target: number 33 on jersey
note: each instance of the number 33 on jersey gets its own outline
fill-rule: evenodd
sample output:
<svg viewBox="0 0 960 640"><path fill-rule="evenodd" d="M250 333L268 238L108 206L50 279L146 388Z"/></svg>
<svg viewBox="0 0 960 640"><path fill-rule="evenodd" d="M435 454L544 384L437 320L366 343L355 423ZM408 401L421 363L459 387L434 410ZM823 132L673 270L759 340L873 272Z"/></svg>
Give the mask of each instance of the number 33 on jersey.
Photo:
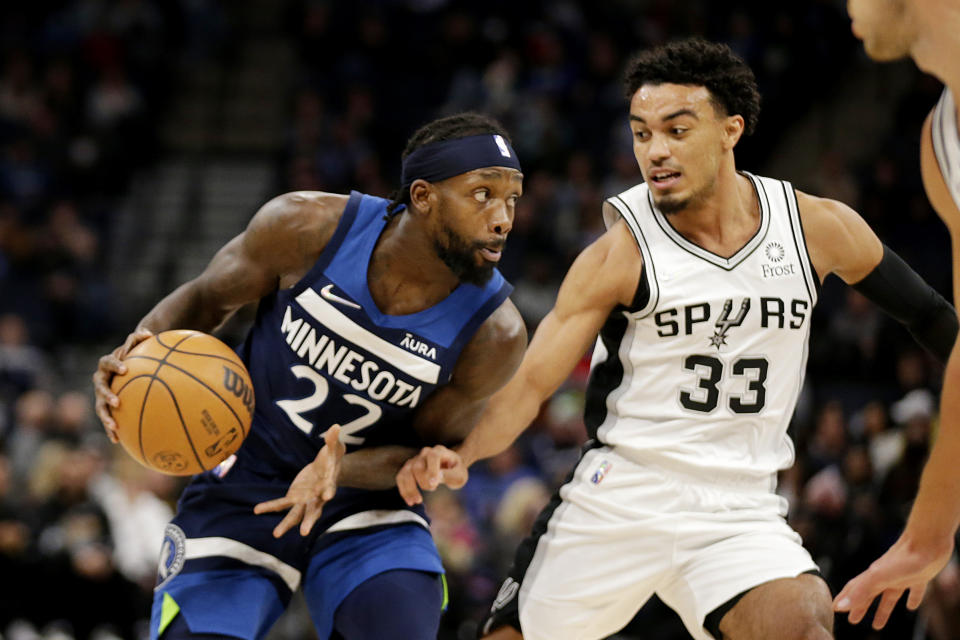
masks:
<svg viewBox="0 0 960 640"><path fill-rule="evenodd" d="M644 261L640 300L635 308L614 312L602 330L594 356L586 416L587 427L605 444L614 445L640 462L698 474L726 474L762 479L793 462L793 446L785 433L803 381L811 316L819 286L808 257L793 189L788 183L748 174L760 204L760 227L733 256L720 257L688 241L671 226L670 219L655 208L644 184L608 200L633 233Z"/></svg>

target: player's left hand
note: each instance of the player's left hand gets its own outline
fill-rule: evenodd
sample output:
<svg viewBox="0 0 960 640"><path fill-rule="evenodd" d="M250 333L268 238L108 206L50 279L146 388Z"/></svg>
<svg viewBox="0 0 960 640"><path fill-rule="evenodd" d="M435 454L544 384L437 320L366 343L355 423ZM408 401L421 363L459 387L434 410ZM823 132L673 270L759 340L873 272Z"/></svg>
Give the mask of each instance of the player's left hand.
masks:
<svg viewBox="0 0 960 640"><path fill-rule="evenodd" d="M255 506L254 513L260 514L290 509L272 533L278 539L300 522L299 530L302 536L308 535L321 514L324 504L334 497L341 468L342 459L345 453L345 445L339 440L340 426L335 426L328 429L324 434L325 445L318 453L315 460L302 469L291 484L284 497L260 503Z"/></svg>
<svg viewBox="0 0 960 640"><path fill-rule="evenodd" d="M444 484L453 489L459 489L465 484L468 478L467 466L458 453L441 445L425 447L415 456L406 461L396 475L396 485L401 496L409 506L422 503L423 499L421 490L432 491Z"/></svg>
<svg viewBox="0 0 960 640"><path fill-rule="evenodd" d="M856 624L862 620L876 597L882 596L872 623L873 628L879 630L886 624L894 607L904 592L909 590L907 606L910 610L915 610L920 606L928 584L943 568L951 556L953 549L952 538L941 545L916 545L901 536L892 547L865 571L847 583L834 600L834 610L838 612L849 612L849 623Z"/></svg>

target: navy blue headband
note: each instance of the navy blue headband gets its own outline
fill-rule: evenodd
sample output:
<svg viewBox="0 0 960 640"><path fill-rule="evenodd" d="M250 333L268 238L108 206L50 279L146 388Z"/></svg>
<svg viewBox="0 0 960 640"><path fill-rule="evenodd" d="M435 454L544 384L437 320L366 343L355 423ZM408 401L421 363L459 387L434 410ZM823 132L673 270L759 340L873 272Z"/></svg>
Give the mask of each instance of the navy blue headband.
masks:
<svg viewBox="0 0 960 640"><path fill-rule="evenodd" d="M404 187L408 187L415 179L423 179L430 182L436 182L480 168L499 166L514 168L519 171L521 168L515 152L503 136L495 134L478 135L426 144L412 152L403 160L401 182Z"/></svg>

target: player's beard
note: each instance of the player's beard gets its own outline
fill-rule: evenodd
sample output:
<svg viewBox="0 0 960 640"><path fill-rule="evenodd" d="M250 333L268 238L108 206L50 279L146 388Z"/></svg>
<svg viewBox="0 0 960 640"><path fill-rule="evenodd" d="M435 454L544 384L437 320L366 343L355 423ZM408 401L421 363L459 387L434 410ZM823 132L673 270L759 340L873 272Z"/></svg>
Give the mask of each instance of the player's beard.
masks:
<svg viewBox="0 0 960 640"><path fill-rule="evenodd" d="M484 260L478 265L478 252L488 245L478 242L472 242L464 238L448 227L444 227L435 241L434 246L438 256L460 281L479 286L484 285L493 275L495 264Z"/></svg>
<svg viewBox="0 0 960 640"><path fill-rule="evenodd" d="M658 200L655 196L654 202L658 210L663 214L669 216L680 212L688 208L708 199L715 189L716 181L716 177L706 185L685 198L681 198L668 194L661 196Z"/></svg>

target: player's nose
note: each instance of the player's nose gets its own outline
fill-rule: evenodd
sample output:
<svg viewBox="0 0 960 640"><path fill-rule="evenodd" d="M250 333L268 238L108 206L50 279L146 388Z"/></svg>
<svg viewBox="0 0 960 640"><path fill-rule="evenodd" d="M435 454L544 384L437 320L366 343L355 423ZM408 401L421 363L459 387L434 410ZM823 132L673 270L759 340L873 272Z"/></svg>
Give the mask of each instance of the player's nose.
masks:
<svg viewBox="0 0 960 640"><path fill-rule="evenodd" d="M512 212L505 202L501 202L492 208L491 214L488 223L488 230L499 236L506 236L512 228L513 216Z"/></svg>
<svg viewBox="0 0 960 640"><path fill-rule="evenodd" d="M654 135L647 147L647 156L651 161L658 162L670 157L671 153L670 147L665 137Z"/></svg>

